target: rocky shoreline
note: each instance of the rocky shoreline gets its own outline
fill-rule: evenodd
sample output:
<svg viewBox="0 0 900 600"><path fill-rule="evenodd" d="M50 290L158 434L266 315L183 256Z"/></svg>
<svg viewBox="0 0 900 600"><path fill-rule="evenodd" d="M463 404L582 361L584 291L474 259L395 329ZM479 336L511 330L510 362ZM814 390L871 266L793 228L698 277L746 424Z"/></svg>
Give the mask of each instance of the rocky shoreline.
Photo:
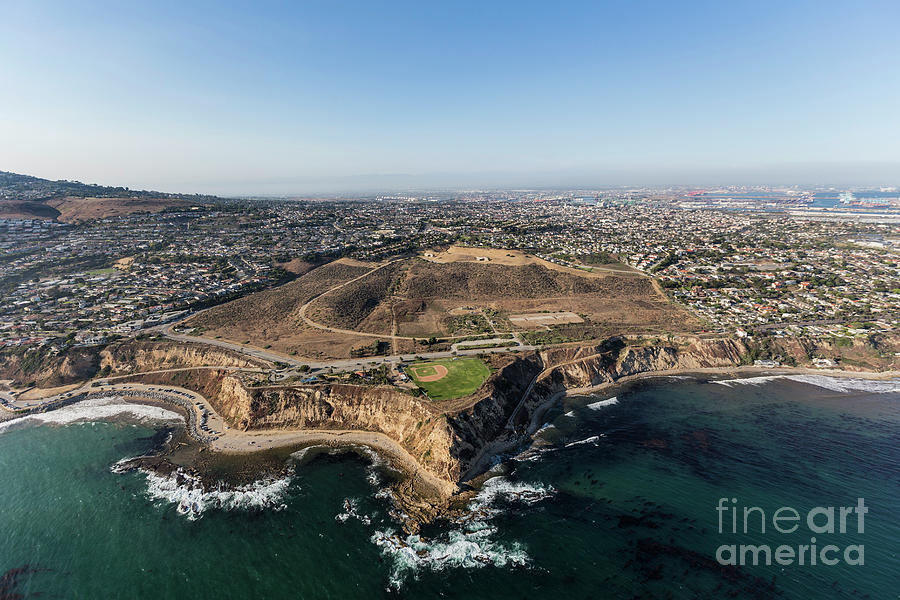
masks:
<svg viewBox="0 0 900 600"><path fill-rule="evenodd" d="M809 374L882 379L899 375L895 372L872 373L800 368L763 368L744 365L747 347L742 340L685 338L664 343L618 339L591 346L558 347L516 356L492 375L481 389L469 397L439 404L420 399L393 388L339 384L247 388L236 375L225 370L200 372L193 387L231 427L215 439L199 431L192 402L175 394L123 390L83 393L33 409L45 413L77 402L113 394L133 402L175 406L184 419L187 434L179 443L135 462L135 468L151 469L167 477L180 468L201 485L220 486L223 472L232 472L234 485L283 472L289 454L307 446L346 447L365 446L379 453L404 475L390 486L399 514L405 515L404 530L415 531L420 524L458 512L481 482L495 456L525 447L541 424L544 414L567 394L592 393L642 378L672 375L739 376L750 375ZM137 374L132 381L163 387L174 384L159 374ZM26 414L18 411L13 418Z"/></svg>

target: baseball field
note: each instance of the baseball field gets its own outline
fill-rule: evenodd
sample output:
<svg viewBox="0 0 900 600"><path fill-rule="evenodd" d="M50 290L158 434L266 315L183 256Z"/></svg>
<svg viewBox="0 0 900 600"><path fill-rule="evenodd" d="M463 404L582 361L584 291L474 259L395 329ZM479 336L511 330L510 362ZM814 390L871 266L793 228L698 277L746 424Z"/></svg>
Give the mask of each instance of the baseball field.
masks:
<svg viewBox="0 0 900 600"><path fill-rule="evenodd" d="M490 370L480 359L468 357L464 358L445 359L416 363L408 366L407 371L414 382L425 391L432 400L449 400L465 396L477 390L490 374Z"/></svg>

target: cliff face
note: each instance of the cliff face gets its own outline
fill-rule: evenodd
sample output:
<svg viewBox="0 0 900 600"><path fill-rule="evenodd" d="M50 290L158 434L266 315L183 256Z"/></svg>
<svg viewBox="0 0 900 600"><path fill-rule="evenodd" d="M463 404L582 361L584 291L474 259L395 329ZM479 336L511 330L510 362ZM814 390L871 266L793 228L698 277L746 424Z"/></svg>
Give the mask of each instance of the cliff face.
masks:
<svg viewBox="0 0 900 600"><path fill-rule="evenodd" d="M263 361L231 351L204 344L199 344L163 341L151 342L130 340L110 345L100 352L100 362L101 368L109 366L112 375L118 375L164 369L197 367L204 366L229 366L243 368L255 368L269 366Z"/></svg>
<svg viewBox="0 0 900 600"><path fill-rule="evenodd" d="M554 394L569 389L590 387L637 375L671 371L689 371L694 369L715 368L738 366L747 350L746 346L738 340L716 339L709 340L695 339L685 343L618 346L609 344L590 348L579 348L571 358L557 353L543 353L548 367L539 379L528 405L539 404ZM519 423L523 422L519 416Z"/></svg>
<svg viewBox="0 0 900 600"><path fill-rule="evenodd" d="M368 387L338 384L324 386L286 387L268 387L242 390L225 382L216 406L237 426L244 429L271 428L292 428L338 430L358 430L382 433L396 442L414 457L423 468L443 481L454 481L458 476L456 462L450 453L452 433L446 419L434 405L391 387Z"/></svg>
<svg viewBox="0 0 900 600"><path fill-rule="evenodd" d="M774 339L767 345L762 348L761 357L779 360L792 360L797 364L809 364L813 358L823 358L832 360L844 371L881 371L900 370L900 336L884 334L872 334L851 338L830 338L810 339L783 337Z"/></svg>
<svg viewBox="0 0 900 600"><path fill-rule="evenodd" d="M213 406L234 425L245 429L268 428L290 428L376 431L398 442L428 472L456 486L472 469L497 440L517 438L538 408L556 394L569 388L587 387L642 373L739 365L745 349L740 342L725 340L695 340L669 346L626 346L622 343L559 349L517 357L492 375L482 388L458 407L438 404L413 397L394 388L342 385L245 388L238 379L225 375Z"/></svg>
<svg viewBox="0 0 900 600"><path fill-rule="evenodd" d="M733 340L693 340L669 345L642 345L626 346L622 340L612 340L599 345L555 348L518 359L498 373L499 377L483 389L483 397L449 419L454 435L453 455L459 460L459 472L470 478L478 474L481 459L504 442L513 442L520 439L533 418L549 400L568 389L590 387L645 373L737 366L747 349L741 342Z"/></svg>
<svg viewBox="0 0 900 600"><path fill-rule="evenodd" d="M134 376L136 380L184 386L201 392L232 426L244 429L356 430L381 433L397 443L417 461L421 468L448 484L445 491L449 494L466 478L479 474L482 457L491 455L498 442L522 441L525 429L545 404L563 390L592 386L643 373L737 366L746 350L742 342L729 340L695 340L668 345L627 345L621 341L592 346L560 348L516 357L496 371L479 391L467 398L442 404L414 397L396 388L337 384L328 385L248 387L236 376L224 370L202 369Z"/></svg>
<svg viewBox="0 0 900 600"><path fill-rule="evenodd" d="M0 355L0 380L5 379L12 380L15 387L33 384L40 388L47 388L80 382L93 377L98 369L99 358L96 348L73 348L57 355L49 355L39 349L31 349L18 352L7 352Z"/></svg>
<svg viewBox="0 0 900 600"><path fill-rule="evenodd" d="M469 407L447 415L453 433L451 451L456 461L456 467L453 472L458 480L469 468L488 444L505 433L507 425L517 406L532 382L544 369L544 362L538 354L532 354L515 360L495 373L476 394Z"/></svg>

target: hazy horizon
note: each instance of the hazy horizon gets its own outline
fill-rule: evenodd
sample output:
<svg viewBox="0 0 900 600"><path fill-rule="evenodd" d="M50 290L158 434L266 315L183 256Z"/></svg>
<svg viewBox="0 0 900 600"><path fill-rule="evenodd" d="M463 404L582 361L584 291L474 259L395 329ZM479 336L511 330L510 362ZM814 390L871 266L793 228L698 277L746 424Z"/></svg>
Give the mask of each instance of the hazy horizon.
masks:
<svg viewBox="0 0 900 600"><path fill-rule="evenodd" d="M415 192L534 189L541 190L686 187L691 188L735 186L862 187L900 187L900 164L861 163L857 164L779 165L737 168L699 169L658 169L651 171L620 169L572 170L566 172L548 173L483 172L479 173L398 173L355 175L328 177L284 177L243 181L227 178L211 182L154 182L90 181L80 177L41 173L19 173L54 180L72 180L104 186L124 186L134 190L151 190L168 193L205 194L227 197L298 197L316 195L367 194ZM0 166L0 170L13 171Z"/></svg>
<svg viewBox="0 0 900 600"><path fill-rule="evenodd" d="M10 3L0 24L0 71L6 91L0 101L0 169L44 177L164 191L226 195L280 195L430 188L774 184L900 185L900 38L894 34L900 8L895 2L694 3L691 7L662 2L464 3L442 6L418 3L260 4L159 2L148 5L41 1Z"/></svg>

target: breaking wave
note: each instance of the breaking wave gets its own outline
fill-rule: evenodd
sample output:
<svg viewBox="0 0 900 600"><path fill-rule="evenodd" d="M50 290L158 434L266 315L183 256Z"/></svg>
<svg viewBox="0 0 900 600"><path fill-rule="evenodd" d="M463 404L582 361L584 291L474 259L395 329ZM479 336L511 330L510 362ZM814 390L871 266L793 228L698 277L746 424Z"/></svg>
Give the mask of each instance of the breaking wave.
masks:
<svg viewBox="0 0 900 600"><path fill-rule="evenodd" d="M408 576L416 577L418 572L422 569L437 571L455 567L476 568L492 565L498 567L528 565L529 558L521 544L516 542L507 545L491 540L497 529L483 522L471 522L463 529L449 532L444 540L427 540L418 535L410 535L403 538L392 530L378 531L373 534L371 541L382 549L382 553L391 558L393 563L390 579L391 587L399 589Z"/></svg>
<svg viewBox="0 0 900 600"><path fill-rule="evenodd" d="M353 518L358 520L365 525L371 525L371 517L365 514L359 512L359 501L355 498L348 498L344 500L344 511L335 516L335 520L339 522L344 523Z"/></svg>
<svg viewBox="0 0 900 600"><path fill-rule="evenodd" d="M587 438L583 440L576 441L565 444L565 448L581 445L590 444L597 445L597 443L603 435L596 435Z"/></svg>
<svg viewBox="0 0 900 600"><path fill-rule="evenodd" d="M618 400L616 396L608 399L602 400L588 404L586 407L593 410L597 410L607 406L618 404Z"/></svg>
<svg viewBox="0 0 900 600"><path fill-rule="evenodd" d="M486 480L481 489L469 505L469 510L492 509L494 504L498 500L514 501L530 505L550 497L556 492L555 488L538 483L513 482L504 477L500 476Z"/></svg>
<svg viewBox="0 0 900 600"><path fill-rule="evenodd" d="M713 383L730 387L737 385L761 385L778 380L788 380L810 385L840 393L862 392L867 393L900 393L900 380L875 380L826 376L822 375L782 375L753 377L714 381Z"/></svg>
<svg viewBox="0 0 900 600"><path fill-rule="evenodd" d="M211 509L232 510L243 510L264 509L283 510L287 505L282 501L291 481L291 477L262 479L242 486L228 487L223 484L214 489L206 489L200 479L179 469L168 475L161 475L146 469L138 469L147 479L146 496L152 500L163 501L175 505L177 512L190 520L201 518L204 512ZM120 472L127 469L123 468L123 460L111 467L114 472Z"/></svg>
<svg viewBox="0 0 900 600"><path fill-rule="evenodd" d="M35 413L5 422L0 423L0 431L19 426L33 424L39 425L43 424L64 425L80 422L98 421L124 417L135 419L144 422L183 422L183 418L179 413L156 406L130 403L114 396L85 399L76 403L43 413Z"/></svg>
<svg viewBox="0 0 900 600"><path fill-rule="evenodd" d="M504 477L495 477L487 481L469 505L470 514L456 521L460 528L449 531L431 540L415 534L404 536L393 530L376 531L371 539L392 562L390 584L392 588L399 589L408 577L416 578L421 570L439 571L449 568L479 568L487 566L504 567L523 567L531 563L524 546L518 542L505 543L494 539L498 529L488 522L501 511L494 504L500 500L531 505L553 495L556 491L550 486L509 481Z"/></svg>
<svg viewBox="0 0 900 600"><path fill-rule="evenodd" d="M741 378L725 380L714 380L710 382L727 387L733 387L737 385L748 385L759 386L774 381L785 378L785 376L759 376L755 377Z"/></svg>
<svg viewBox="0 0 900 600"><path fill-rule="evenodd" d="M538 436L544 432L549 431L557 428L554 424L547 422L542 425L533 435Z"/></svg>

